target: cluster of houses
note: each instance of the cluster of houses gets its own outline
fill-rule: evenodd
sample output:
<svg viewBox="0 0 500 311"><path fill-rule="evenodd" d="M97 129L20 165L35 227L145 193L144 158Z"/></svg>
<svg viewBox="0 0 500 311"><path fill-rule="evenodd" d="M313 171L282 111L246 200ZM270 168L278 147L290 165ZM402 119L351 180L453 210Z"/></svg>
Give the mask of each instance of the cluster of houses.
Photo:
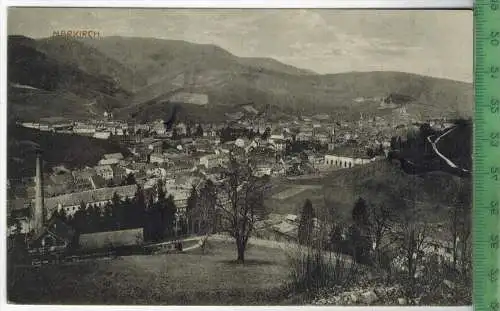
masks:
<svg viewBox="0 0 500 311"><path fill-rule="evenodd" d="M25 122L22 126L39 130L105 139L117 137L128 152L104 154L95 165L77 169L69 169L60 165L40 176L26 180L23 184L26 190L25 194L9 199L7 211L9 216L20 221L22 233L30 232L33 227L30 212L38 202L37 198L42 191L46 197L42 202L43 208L50 214L57 210L71 216L80 209L82 204L103 207L117 194L121 199L133 199L139 187L152 192L161 180L166 193L173 196L179 214L185 214L189 196L193 188L199 188L207 178L219 183L231 153L241 160L252 160L254 175L276 177L300 174L319 173L330 170L347 169L375 161L379 155L369 155L366 149L389 150L391 137L395 135L395 130L404 131L416 126L409 121L401 122L408 114L400 108L397 112L399 120L397 126L381 117L368 117L361 115L357 121L331 121L329 116L304 117L293 120L269 122L262 119L247 120L239 116L234 116L230 124L187 124L179 121L170 129L162 119L146 124L131 124L113 120L108 114L105 121L72 122L53 124ZM267 230L259 230L275 240L288 240L296 238L298 222L297 215L287 215L274 221L268 220L261 223ZM62 240L49 242L67 245L71 229L55 220L47 223L43 243L47 237ZM238 133L252 132L256 135L239 134L229 140L222 136L222 131L229 126ZM303 150L300 154L288 152L291 144L322 147ZM438 128L447 123L442 120L433 120L431 126Z"/></svg>
<svg viewBox="0 0 500 311"><path fill-rule="evenodd" d="M178 207L181 211L186 205L189 192L193 186L207 179L217 180L228 161L230 152L253 161L255 175L286 176L293 171L316 173L329 170L346 169L374 161L376 157L367 155L367 148L381 148L387 151L390 146L390 139L394 134L393 124L381 117L369 117L361 115L359 119L354 121L332 120L328 115L295 118L285 121L268 121L263 118L246 119L241 117L233 118L230 123L210 124L187 124L179 121L169 129L163 119L143 124L112 120L110 113L104 120L97 121L48 123L36 122L23 122L22 126L39 130L94 137L100 139L107 139L116 135L123 146L127 147L128 153L112 153L103 155L95 166L70 170L60 165L45 177L44 188L47 198L47 205L53 209L63 209L69 214L74 213L82 201L91 204L103 204L111 199L114 192L119 193L122 198L134 196L135 191L130 182L136 183L145 189L152 189L161 179L168 193L172 194ZM27 181L28 196L10 200L13 211L21 210L30 204L33 181ZM321 150L316 149L304 150L301 155L287 151L291 143L311 143L322 146ZM255 133L251 138L243 134L229 141L221 136L222 130L229 126L233 129Z"/></svg>
<svg viewBox="0 0 500 311"><path fill-rule="evenodd" d="M61 203L60 208L68 208L68 212L73 212L75 199L63 199L62 196L85 196L87 192L98 192L103 188L110 188L120 191L118 187L126 185L128 176L133 175L134 181L146 188L153 187L158 179L162 179L165 185L177 185L168 189L178 200L178 207L183 207L187 193L192 186L188 182L179 184L179 180L202 178L217 178L222 167L227 163L229 153L233 152L252 159L255 164L254 171L256 175L284 176L293 166L304 165L304 159L287 153L287 146L293 142L314 142L327 147L327 151L305 150L306 164L318 171L332 169L346 168L367 163L373 160L363 154L363 146L349 150L345 146L347 142L351 143L359 137L354 126L349 123L336 124L320 118L303 118L299 120L270 123L263 120L252 121L241 119L231 124L232 129L249 129L258 134L251 138L242 135L234 140L221 142L220 132L228 124L195 124L190 127L186 124L181 122L176 123L172 129L168 129L162 119L146 124L128 124L124 122L109 120L101 121L71 122L52 124L25 122L22 126L39 130L91 136L98 138L108 138L112 135L121 136L121 142L128 148L129 154L116 153L106 154L92 167L70 170L62 166L54 168L52 173L45 177L45 189L47 197L61 197L62 202L74 202L66 204ZM174 129L178 137L171 137ZM30 186L28 181L28 198ZM96 200L101 196L96 194Z"/></svg>
<svg viewBox="0 0 500 311"><path fill-rule="evenodd" d="M64 122L55 124L35 122L25 122L21 123L21 126L42 131L66 134L71 134L92 137L98 139L108 139L112 136L123 136L128 134L129 128L124 123L110 121L104 122L95 121L93 122Z"/></svg>
<svg viewBox="0 0 500 311"><path fill-rule="evenodd" d="M132 153L126 156L121 153L104 154L95 166L71 170L62 166L54 167L50 173L44 173L45 206L48 211L63 210L68 215L74 214L81 206L81 202L95 206L103 206L110 202L116 192L122 199L133 198L137 190L136 184L146 190L155 188L160 179L163 183L166 193L173 196L176 205L181 214L185 209L191 189L208 178L214 181L220 180L222 170L228 162L230 152L238 156L252 159L254 164L254 174L258 176L284 176L295 161L282 155L275 147L273 138L265 140L258 138L251 140L242 138L225 144L201 143L199 150L195 139L188 144L165 148L155 140L148 140L145 148L148 152L146 161L141 161L141 155ZM26 183L27 197L9 200L9 210L17 215L22 219L26 219L26 212L33 204L35 178ZM372 160L343 157L338 160L348 161L349 165L333 164L333 155L325 155L317 156L311 152L307 160L314 163L317 168L328 169L328 167L345 168L365 163ZM30 230L25 224L23 231Z"/></svg>

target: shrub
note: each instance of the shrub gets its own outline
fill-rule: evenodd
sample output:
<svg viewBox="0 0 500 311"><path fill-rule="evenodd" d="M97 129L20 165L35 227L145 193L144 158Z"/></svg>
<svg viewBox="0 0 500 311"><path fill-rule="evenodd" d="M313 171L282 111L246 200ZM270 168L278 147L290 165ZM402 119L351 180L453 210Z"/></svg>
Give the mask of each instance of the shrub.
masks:
<svg viewBox="0 0 500 311"><path fill-rule="evenodd" d="M357 269L355 262L345 260L340 254L329 251L324 251L320 248L297 246L289 256L291 285L291 289L297 293L302 293L311 294L315 293L322 288L331 288L337 286L346 287L352 284L355 280Z"/></svg>

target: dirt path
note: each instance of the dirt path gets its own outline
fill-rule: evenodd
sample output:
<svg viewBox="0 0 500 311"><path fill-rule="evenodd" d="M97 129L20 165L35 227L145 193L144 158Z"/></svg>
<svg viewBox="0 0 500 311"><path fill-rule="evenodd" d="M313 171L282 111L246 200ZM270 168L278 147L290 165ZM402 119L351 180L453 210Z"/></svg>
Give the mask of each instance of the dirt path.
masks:
<svg viewBox="0 0 500 311"><path fill-rule="evenodd" d="M282 242L271 240L250 237L247 245L253 245L262 247L266 247L276 249L280 249L285 252L291 253L295 253L306 252L306 248L296 243L290 242ZM183 249L182 253L183 252L194 250L200 248L203 244L205 239L214 241L227 242L233 243L234 239L228 235L220 234L214 234L207 237L205 236L192 237L181 240L179 242L195 241L199 242L189 247ZM353 261L352 257L347 255L334 253L325 251L324 258L330 260L335 260L338 258L346 262L352 263ZM155 246L163 244L172 243L168 242L166 243L161 243L155 244Z"/></svg>
<svg viewBox="0 0 500 311"><path fill-rule="evenodd" d="M295 243L289 242L282 242L270 240L255 238L251 237L248 241L249 245L253 245L257 246L282 249L283 251L294 252L301 252L299 251L305 252L306 248L302 246ZM344 261L352 263L353 260L351 256L346 255L342 254L337 254L333 252L332 253L325 251L324 258L334 259L338 258ZM217 234L210 236L210 239L219 241L232 242L235 240L230 236Z"/></svg>

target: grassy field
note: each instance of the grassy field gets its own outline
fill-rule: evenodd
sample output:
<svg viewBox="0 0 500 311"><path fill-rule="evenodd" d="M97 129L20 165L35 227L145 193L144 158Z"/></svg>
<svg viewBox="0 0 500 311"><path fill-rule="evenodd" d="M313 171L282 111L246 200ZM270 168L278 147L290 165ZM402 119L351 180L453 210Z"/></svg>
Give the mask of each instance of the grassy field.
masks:
<svg viewBox="0 0 500 311"><path fill-rule="evenodd" d="M373 167L367 165L348 169L339 170L327 173L322 176L312 176L309 178L289 179L285 178L273 179L273 188L271 192L265 199L265 203L272 213L281 214L300 214L300 211L306 199L311 200L313 206L317 211L326 208L336 210L336 215L343 221L349 221L352 208L361 191L356 186L363 180L372 176Z"/></svg>
<svg viewBox="0 0 500 311"><path fill-rule="evenodd" d="M290 193L286 190L280 193L276 196L266 198L265 202L266 206L270 208L271 213L282 214L282 215L289 214L299 214L302 206L303 206L306 199L309 198L312 202L315 207L323 206L324 202L323 198L324 196L324 192L321 186L319 187L308 187L300 188L300 186L288 185L290 188ZM289 194L291 195L284 195Z"/></svg>
<svg viewBox="0 0 500 311"><path fill-rule="evenodd" d="M9 293L9 300L16 303L47 304L145 304L168 305L259 304L282 304L287 294L282 288L288 277L287 257L283 250L250 245L246 257L246 264L240 265L235 263L236 252L233 244L222 242L211 242L210 247L204 255L199 249L183 254L120 257L113 260L87 262L64 266L46 266L19 270L17 282Z"/></svg>
<svg viewBox="0 0 500 311"><path fill-rule="evenodd" d="M280 200L285 200L292 197L296 196L307 190L312 189L321 189L321 185L300 185L296 186L292 186L287 189L276 194L272 197L273 199Z"/></svg>

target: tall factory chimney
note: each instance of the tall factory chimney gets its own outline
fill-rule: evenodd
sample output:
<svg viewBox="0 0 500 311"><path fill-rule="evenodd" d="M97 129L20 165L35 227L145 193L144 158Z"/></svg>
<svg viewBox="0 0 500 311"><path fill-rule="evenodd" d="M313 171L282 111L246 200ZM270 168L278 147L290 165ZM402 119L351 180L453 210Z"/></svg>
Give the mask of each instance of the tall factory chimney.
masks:
<svg viewBox="0 0 500 311"><path fill-rule="evenodd" d="M42 231L45 220L44 194L43 189L43 176L42 151L37 149L36 154L36 187L35 207L32 216L35 233L37 235Z"/></svg>

